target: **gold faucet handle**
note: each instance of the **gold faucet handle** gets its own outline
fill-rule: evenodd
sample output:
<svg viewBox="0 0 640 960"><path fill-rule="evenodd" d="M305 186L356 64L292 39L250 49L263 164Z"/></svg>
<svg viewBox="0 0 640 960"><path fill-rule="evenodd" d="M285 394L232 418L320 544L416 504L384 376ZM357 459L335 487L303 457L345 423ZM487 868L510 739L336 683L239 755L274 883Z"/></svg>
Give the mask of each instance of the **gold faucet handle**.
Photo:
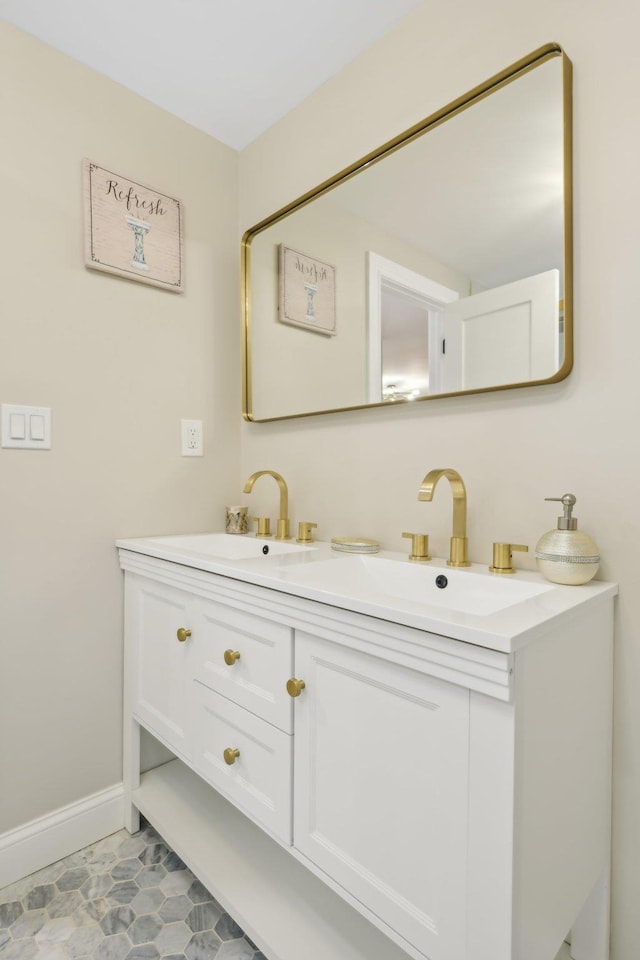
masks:
<svg viewBox="0 0 640 960"><path fill-rule="evenodd" d="M427 534L414 533L408 532L402 532L402 538L411 538L411 551L408 560L415 562L425 562L432 559L428 552L428 542L429 538Z"/></svg>
<svg viewBox="0 0 640 960"><path fill-rule="evenodd" d="M257 524L256 537L269 538L272 536L270 529L270 517L254 517L252 518Z"/></svg>
<svg viewBox="0 0 640 960"><path fill-rule="evenodd" d="M313 542L313 539L311 531L317 528L317 523L309 522L298 522L298 535L295 542L304 544Z"/></svg>
<svg viewBox="0 0 640 960"><path fill-rule="evenodd" d="M528 546L521 544L515 544L499 542L494 542L493 547L493 563L489 568L490 572L496 574L512 574L516 572L511 562L513 551L524 552L528 552Z"/></svg>

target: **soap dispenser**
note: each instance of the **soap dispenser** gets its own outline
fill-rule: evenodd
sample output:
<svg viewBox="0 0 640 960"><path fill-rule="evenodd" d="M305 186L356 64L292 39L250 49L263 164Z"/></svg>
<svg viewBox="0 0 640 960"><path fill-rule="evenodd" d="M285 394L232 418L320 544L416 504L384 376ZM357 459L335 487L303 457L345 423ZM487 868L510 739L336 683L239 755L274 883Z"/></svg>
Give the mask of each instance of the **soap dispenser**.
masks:
<svg viewBox="0 0 640 960"><path fill-rule="evenodd" d="M546 579L556 583L571 585L578 585L590 581L595 575L599 567L600 559L597 546L591 537L577 528L577 519L571 515L577 498L572 494L566 494L560 498L546 498L544 499L563 503L563 515L558 518L557 528L543 535L537 544L535 553L537 566Z"/></svg>

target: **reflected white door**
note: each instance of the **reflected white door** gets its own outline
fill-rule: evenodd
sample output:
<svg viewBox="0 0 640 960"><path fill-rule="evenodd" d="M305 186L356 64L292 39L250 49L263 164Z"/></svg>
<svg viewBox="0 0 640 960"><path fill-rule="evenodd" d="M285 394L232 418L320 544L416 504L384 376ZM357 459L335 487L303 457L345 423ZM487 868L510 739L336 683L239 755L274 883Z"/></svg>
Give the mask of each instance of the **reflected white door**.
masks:
<svg viewBox="0 0 640 960"><path fill-rule="evenodd" d="M367 402L379 402L386 398L383 394L383 334L385 334L385 353L394 367L387 365L385 387L393 381L403 394L407 387L417 387L420 395L440 391L438 363L431 369L431 356L437 357L440 340L440 321L442 307L459 297L459 293L429 278L370 251L367 256L368 260L368 372ZM394 326L385 315L385 294L394 296L397 302L413 305L421 310L424 330L420 345L412 334L412 330L403 325L402 315L398 316Z"/></svg>
<svg viewBox="0 0 640 960"><path fill-rule="evenodd" d="M440 362L440 391L445 392L467 390L546 379L559 369L560 336L559 319L559 272L555 269L446 304L443 311Z"/></svg>

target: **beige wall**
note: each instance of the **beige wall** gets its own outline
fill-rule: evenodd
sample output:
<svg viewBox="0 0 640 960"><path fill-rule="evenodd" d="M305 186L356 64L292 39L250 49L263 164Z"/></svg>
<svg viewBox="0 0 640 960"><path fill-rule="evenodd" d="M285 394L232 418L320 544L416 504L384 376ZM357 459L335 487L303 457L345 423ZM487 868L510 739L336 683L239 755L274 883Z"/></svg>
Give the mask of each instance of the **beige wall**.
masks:
<svg viewBox="0 0 640 960"><path fill-rule="evenodd" d="M49 452L0 450L0 833L121 780L121 580L113 540L119 536L202 530L222 526L224 503L237 496L239 391L239 334L236 153L115 84L5 24L0 24L1 233L0 401L52 407L54 448ZM84 156L185 201L185 294L178 294L84 269L81 162ZM180 457L179 422L182 417L204 419L205 457L186 459Z"/></svg>
<svg viewBox="0 0 640 960"><path fill-rule="evenodd" d="M240 154L241 225L243 230L427 114L546 41L563 43L575 67L575 228L576 358L574 374L561 385L270 424L242 425L242 474L261 468L280 470L290 484L292 518L319 522L318 536L354 534L379 537L387 547L407 550L402 530L429 530L436 553L446 552L452 511L447 490L438 491L433 505L416 502L418 487L428 468L451 465L461 471L469 490L471 555L476 560L489 563L494 539L534 544L554 523L556 507L542 498L576 492L580 524L598 540L603 557L601 577L620 581L616 645L613 937L613 960L636 960L640 935L640 645L638 472L640 467L638 361L640 354L640 300L637 290L640 128L637 121L639 7L634 0L614 0L605 7L595 0L539 0L514 4L512 0L431 0ZM264 481L249 498L256 513L275 511L277 491ZM531 554L518 562L532 567Z"/></svg>

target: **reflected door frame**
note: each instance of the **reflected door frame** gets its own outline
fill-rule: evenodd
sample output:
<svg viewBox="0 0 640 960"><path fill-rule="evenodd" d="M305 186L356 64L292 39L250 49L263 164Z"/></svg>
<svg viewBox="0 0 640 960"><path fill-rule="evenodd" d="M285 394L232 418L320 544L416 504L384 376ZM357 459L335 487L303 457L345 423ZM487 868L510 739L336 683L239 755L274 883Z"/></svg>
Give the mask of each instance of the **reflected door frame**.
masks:
<svg viewBox="0 0 640 960"><path fill-rule="evenodd" d="M459 299L458 292L369 250L367 256L367 401L372 404L383 401L382 366L382 287L392 288L423 304L428 312L428 354L430 358L438 358L442 311L445 305ZM430 393L439 391L438 370L430 368Z"/></svg>

